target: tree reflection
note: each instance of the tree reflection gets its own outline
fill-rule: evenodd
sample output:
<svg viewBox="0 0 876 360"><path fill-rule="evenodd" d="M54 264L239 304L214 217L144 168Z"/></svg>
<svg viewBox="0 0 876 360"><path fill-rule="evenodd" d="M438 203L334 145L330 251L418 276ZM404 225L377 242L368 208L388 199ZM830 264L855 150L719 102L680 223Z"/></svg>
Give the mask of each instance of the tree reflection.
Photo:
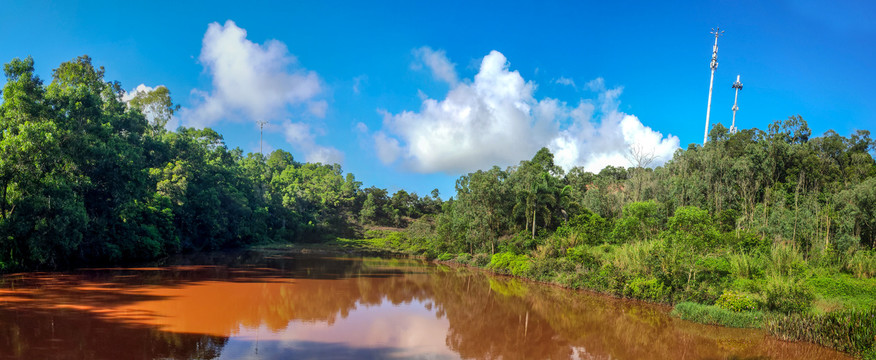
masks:
<svg viewBox="0 0 876 360"><path fill-rule="evenodd" d="M307 257L279 252L237 252L177 260L178 265L121 269L92 269L60 274L35 273L3 277L0 297L0 359L50 358L55 359L219 359L231 340L260 350L264 358L353 355L376 357L445 356L482 359L587 358L743 358L760 356L806 359L840 357L837 353L811 345L783 343L766 337L759 331L712 327L671 319L661 307L613 299L509 278L489 276L480 271L431 265L410 260ZM417 353L405 348L417 343L369 343L367 329L339 321L358 311L404 311L393 306L414 305L441 322L407 325L433 328L447 323L443 353ZM339 333L361 340L355 343L348 338L316 339L295 338L295 330L308 324L336 327L354 326Z"/></svg>

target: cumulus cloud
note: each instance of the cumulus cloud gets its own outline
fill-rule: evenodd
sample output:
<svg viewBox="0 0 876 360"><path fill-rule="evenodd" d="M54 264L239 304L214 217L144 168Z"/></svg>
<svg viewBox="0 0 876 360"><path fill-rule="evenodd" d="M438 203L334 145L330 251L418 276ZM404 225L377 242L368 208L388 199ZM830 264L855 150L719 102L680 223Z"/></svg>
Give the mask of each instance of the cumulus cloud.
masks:
<svg viewBox="0 0 876 360"><path fill-rule="evenodd" d="M293 122L288 120L281 124L286 140L294 147L305 153L305 161L310 162L317 162L325 164L342 163L344 156L342 152L332 147L318 145L315 141L314 129L309 124L301 122Z"/></svg>
<svg viewBox="0 0 876 360"><path fill-rule="evenodd" d="M445 82L451 85L457 84L457 76L454 63L450 62L446 55L445 51L441 50L434 50L429 47L424 47L412 50L417 61L412 65L416 69L420 68L424 65L429 68L434 78Z"/></svg>
<svg viewBox="0 0 876 360"><path fill-rule="evenodd" d="M289 52L284 43L272 39L262 44L256 44L246 38L247 32L229 19L225 24L211 23L203 38L202 49L199 60L205 67L206 72L212 77L212 92L194 90L198 101L196 107L184 110L183 119L187 125L199 126L207 126L221 119L242 116L253 121L283 117L288 106L310 102L321 90L320 80L316 73L299 67L296 57Z"/></svg>
<svg viewBox="0 0 876 360"><path fill-rule="evenodd" d="M303 113L319 119L325 117L328 110L328 102L317 98L323 89L320 79L316 72L303 68L294 55L290 53L285 44L276 40L269 40L262 44L255 43L247 39L247 32L228 19L225 24L211 23L204 36L199 60L212 80L212 88L208 91L196 89L192 91L194 106L180 110L180 117L184 126L197 127L210 126L222 120L243 121L288 121L291 109L300 108ZM339 150L316 145L314 136L308 124L296 123L307 125L306 148L314 152L305 157L324 160L338 158ZM285 126L287 140L294 137L289 136L289 127Z"/></svg>
<svg viewBox="0 0 876 360"><path fill-rule="evenodd" d="M631 166L626 156L633 145L643 149L653 149L655 159L653 166L661 164L670 158L679 144L678 138L671 135L666 136L642 124L637 117L618 110L621 88L606 89L602 78L589 82L587 86L600 94L596 100L581 100L576 106L551 98L538 99L534 96L535 84L522 78L518 71L512 71L504 55L497 51L493 51L482 59L479 71L472 80L466 80L453 86L443 100L424 98L419 111L405 111L395 114L384 112L383 128L374 134L374 143L378 156L386 165L398 161L418 172L438 172L455 173L472 171L496 165L507 166L529 158L541 147L547 146L554 152L556 163L567 169L578 165L595 172L607 165Z"/></svg>
<svg viewBox="0 0 876 360"><path fill-rule="evenodd" d="M574 80L564 77L560 77L556 79L555 78L554 82L561 85L571 86L572 88L576 87Z"/></svg>

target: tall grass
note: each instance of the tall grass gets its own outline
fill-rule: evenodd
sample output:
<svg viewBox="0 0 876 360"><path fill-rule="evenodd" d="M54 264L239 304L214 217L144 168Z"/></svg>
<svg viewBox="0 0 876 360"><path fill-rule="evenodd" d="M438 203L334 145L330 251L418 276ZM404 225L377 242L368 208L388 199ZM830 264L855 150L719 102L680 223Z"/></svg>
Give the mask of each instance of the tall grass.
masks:
<svg viewBox="0 0 876 360"><path fill-rule="evenodd" d="M768 274L789 277L794 276L802 272L807 266L802 254L794 244L786 242L776 242L771 249L769 259L766 268Z"/></svg>
<svg viewBox="0 0 876 360"><path fill-rule="evenodd" d="M760 269L760 263L757 258L746 253L730 253L727 260L729 261L731 274L739 278L750 279L757 275Z"/></svg>
<svg viewBox="0 0 876 360"><path fill-rule="evenodd" d="M746 328L761 328L764 322L765 316L762 312L756 311L750 311L736 312L711 305L706 305L690 302L681 302L674 307L671 314L682 319L707 324L713 324L731 327Z"/></svg>
<svg viewBox="0 0 876 360"><path fill-rule="evenodd" d="M876 308L864 311L846 311L834 312L821 315L803 314L771 318L765 323L765 328L773 334L785 340L802 340L816 343L842 351L863 356L869 359L876 359Z"/></svg>
<svg viewBox="0 0 876 360"><path fill-rule="evenodd" d="M621 245L617 247L611 255L610 262L617 268L630 273L648 275L651 273L650 264L655 261L652 261L657 253L662 250L662 241L658 240L646 240Z"/></svg>
<svg viewBox="0 0 876 360"><path fill-rule="evenodd" d="M849 260L846 266L849 271L859 278L871 278L876 276L876 251L859 250L855 252L853 256Z"/></svg>

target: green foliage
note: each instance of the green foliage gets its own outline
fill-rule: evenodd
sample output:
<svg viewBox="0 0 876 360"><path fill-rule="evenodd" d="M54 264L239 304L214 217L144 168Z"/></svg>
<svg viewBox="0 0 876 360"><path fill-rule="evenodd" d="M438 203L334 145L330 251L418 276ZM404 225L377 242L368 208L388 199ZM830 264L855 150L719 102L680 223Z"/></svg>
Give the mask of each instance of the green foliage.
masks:
<svg viewBox="0 0 876 360"><path fill-rule="evenodd" d="M516 254L508 252L501 252L493 255L488 266L487 267L496 271L509 273L516 276L520 276L527 273L530 269L531 264L528 255Z"/></svg>
<svg viewBox="0 0 876 360"><path fill-rule="evenodd" d="M700 209L694 206L678 207L674 215L668 219L668 228L665 236L670 242L687 248L693 251L699 251L715 244L718 237L718 233L713 224L711 218L706 210Z"/></svg>
<svg viewBox="0 0 876 360"><path fill-rule="evenodd" d="M812 314L798 314L770 319L764 327L771 333L784 340L797 341L808 341L867 358L876 356L876 313L876 307L861 311L840 311L820 315Z"/></svg>
<svg viewBox="0 0 876 360"><path fill-rule="evenodd" d="M623 216L617 221L611 234L613 240L620 243L652 239L656 237L665 222L665 219L660 211L659 206L654 200L643 202L632 202L623 207Z"/></svg>
<svg viewBox="0 0 876 360"><path fill-rule="evenodd" d="M794 244L784 243L775 243L770 252L770 257L766 267L767 273L773 275L789 277L799 275L806 269L807 265L803 257Z"/></svg>
<svg viewBox="0 0 876 360"><path fill-rule="evenodd" d="M876 276L876 251L870 251L860 250L855 252L853 256L848 261L846 268L858 278L871 278Z"/></svg>
<svg viewBox="0 0 876 360"><path fill-rule="evenodd" d="M320 241L339 235L349 236L357 232L353 217L378 224L405 225L408 219L438 213L442 201L435 196L428 198L399 190L389 202L385 190L371 188L364 191L351 173L345 176L337 164L304 164L296 162L290 153L278 149L266 157L227 148L221 135L210 129L181 128L168 132L164 127L177 109L166 86L135 94L129 102L122 102L124 91L119 83L104 80L105 69L94 66L87 55L62 63L52 74L52 82L47 86L35 75L33 59L14 59L3 67L7 78L0 105L0 240L0 268L5 271L41 268L53 268L150 259L185 251L211 250L272 241ZM399 246L408 241L403 235L392 235L387 238L389 246ZM418 237L420 245L434 242Z"/></svg>
<svg viewBox="0 0 876 360"><path fill-rule="evenodd" d="M659 279L653 278L647 279L639 277L636 277L626 284L623 291L623 295L627 297L658 302L663 301L667 298L671 290L663 284Z"/></svg>
<svg viewBox="0 0 876 360"><path fill-rule="evenodd" d="M791 278L779 276L769 276L766 279L763 289L764 297L764 305L766 309L786 314L797 313L802 313L810 311L812 301L814 298L811 288L803 281Z"/></svg>
<svg viewBox="0 0 876 360"><path fill-rule="evenodd" d="M845 274L828 274L811 277L805 280L807 286L811 288L813 292L817 297L816 304L820 304L827 310L835 310L836 308L847 309L856 309L860 310L876 307L876 283L870 279L861 279Z"/></svg>
<svg viewBox="0 0 876 360"><path fill-rule="evenodd" d="M582 244L591 246L601 244L610 240L609 236L610 226L609 222L600 216L585 210L582 214L578 215L570 220L567 224L558 228L556 232L556 236L562 239L561 244L562 249L576 246Z"/></svg>
<svg viewBox="0 0 876 360"><path fill-rule="evenodd" d="M730 273L734 276L739 278L750 279L754 278L762 274L762 270L759 258L748 254L748 253L743 252L741 253L733 253L729 254L728 259Z"/></svg>
<svg viewBox="0 0 876 360"><path fill-rule="evenodd" d="M750 311L756 310L757 304L755 300L748 296L748 295L731 290L724 292L718 299L715 304L717 307L735 312Z"/></svg>
<svg viewBox="0 0 876 360"><path fill-rule="evenodd" d="M700 323L742 328L759 328L763 326L765 319L764 313L753 311L744 311L740 312L729 310L716 306L704 305L691 302L682 302L675 305L671 314L682 319Z"/></svg>
<svg viewBox="0 0 876 360"><path fill-rule="evenodd" d="M448 253L444 253L435 258L439 261L448 261L456 258L456 255Z"/></svg>

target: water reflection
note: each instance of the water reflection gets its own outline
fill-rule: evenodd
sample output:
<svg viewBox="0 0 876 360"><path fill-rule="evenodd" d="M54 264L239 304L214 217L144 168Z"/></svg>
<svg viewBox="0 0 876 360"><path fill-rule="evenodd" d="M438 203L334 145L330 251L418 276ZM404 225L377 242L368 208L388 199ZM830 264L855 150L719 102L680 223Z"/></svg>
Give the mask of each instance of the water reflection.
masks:
<svg viewBox="0 0 876 360"><path fill-rule="evenodd" d="M276 252L249 251L175 259L167 266L118 269L91 269L68 273L38 273L10 275L0 279L0 359L156 359L415 358L490 358L523 359L549 358L618 359L658 358L687 359L742 359L746 358L809 359L846 358L841 354L814 345L780 342L758 331L721 328L690 323L668 317L664 308L494 276L466 269L455 269L406 260L323 258Z"/></svg>

